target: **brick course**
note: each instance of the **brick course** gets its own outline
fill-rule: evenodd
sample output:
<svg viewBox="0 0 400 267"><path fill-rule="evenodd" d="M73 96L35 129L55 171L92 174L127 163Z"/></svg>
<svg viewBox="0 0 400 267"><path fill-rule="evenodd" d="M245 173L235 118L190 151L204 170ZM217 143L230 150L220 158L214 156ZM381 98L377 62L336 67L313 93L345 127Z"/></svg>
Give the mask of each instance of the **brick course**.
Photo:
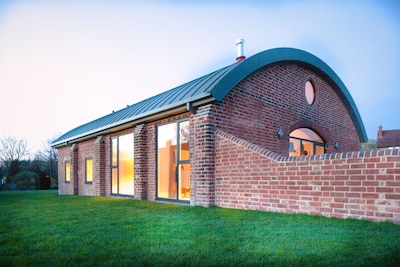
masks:
<svg viewBox="0 0 400 267"><path fill-rule="evenodd" d="M73 194L80 195L96 195L96 185L100 181L96 179L96 169L99 168L94 166L94 175L92 183L86 183L85 178L86 180L86 159L92 159L94 164L96 161L95 153L96 143L95 144L96 139L92 140L94 139L79 143L73 151L77 160L74 166L75 171L76 175L74 178L74 183L75 193ZM100 159L97 159L98 163Z"/></svg>
<svg viewBox="0 0 400 267"><path fill-rule="evenodd" d="M101 196L105 196L106 194L106 179L105 181L107 171L105 166L106 166L105 162L106 156L105 145L105 141L103 136L99 136L96 140L95 142L94 149L95 150L94 157L94 174L93 181L95 184L95 195Z"/></svg>
<svg viewBox="0 0 400 267"><path fill-rule="evenodd" d="M195 194L191 195L191 201L192 205L207 206L214 205L215 201L215 193L214 189L215 177L215 150L214 127L213 123L214 119L212 113L212 105L206 105L198 109L192 122L195 134L197 135L192 135L192 142L195 150L191 152L191 156L196 159L191 165L191 188L195 188Z"/></svg>
<svg viewBox="0 0 400 267"><path fill-rule="evenodd" d="M60 195L69 194L73 194L73 183L71 182L66 182L65 179L65 165L66 161L71 162L70 153L70 147L66 146L64 147L58 148L58 191Z"/></svg>
<svg viewBox="0 0 400 267"><path fill-rule="evenodd" d="M255 144L268 149L282 155L287 155L289 148L289 133L298 128L309 128L317 132L325 142L327 153L335 152L356 151L360 149L360 142L352 121L341 99L339 92L330 81L325 79L314 72L300 65L292 64L282 64L278 65L267 66L257 71L243 80L225 96L223 102L214 105L213 114L215 118L215 127L246 140L250 140ZM305 82L311 80L314 86L316 99L312 105L307 104L305 93ZM282 129L285 136L281 139L276 138L278 129ZM339 150L334 149L334 142L339 142Z"/></svg>
<svg viewBox="0 0 400 267"><path fill-rule="evenodd" d="M400 224L400 150L388 150L383 153L376 151L339 153L291 158L287 157L280 158L276 154L221 130L216 130L216 174L215 195L216 205L221 207L259 210L289 213L301 213L331 217L364 219L374 221L389 221ZM360 172L352 173L352 169L360 169ZM336 168L344 171L337 172Z"/></svg>
<svg viewBox="0 0 400 267"><path fill-rule="evenodd" d="M139 199L147 199L147 178L148 174L147 169L147 144L146 140L147 136L146 127L143 123L135 128L134 133L134 174L135 178L134 185L135 183L134 190L134 195Z"/></svg>

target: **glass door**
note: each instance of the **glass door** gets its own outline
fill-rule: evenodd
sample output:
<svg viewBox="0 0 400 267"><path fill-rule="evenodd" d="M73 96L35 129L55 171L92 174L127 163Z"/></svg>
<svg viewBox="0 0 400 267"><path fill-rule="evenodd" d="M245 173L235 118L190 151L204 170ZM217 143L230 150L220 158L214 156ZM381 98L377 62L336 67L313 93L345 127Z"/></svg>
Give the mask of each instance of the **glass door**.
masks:
<svg viewBox="0 0 400 267"><path fill-rule="evenodd" d="M133 133L119 136L112 138L111 143L111 193L114 194L128 195L133 196L134 194L134 138Z"/></svg>
<svg viewBox="0 0 400 267"><path fill-rule="evenodd" d="M158 140L157 145L157 197L162 198L178 200L190 200L190 172L189 149L189 121L181 121L159 126L157 130L157 136Z"/></svg>

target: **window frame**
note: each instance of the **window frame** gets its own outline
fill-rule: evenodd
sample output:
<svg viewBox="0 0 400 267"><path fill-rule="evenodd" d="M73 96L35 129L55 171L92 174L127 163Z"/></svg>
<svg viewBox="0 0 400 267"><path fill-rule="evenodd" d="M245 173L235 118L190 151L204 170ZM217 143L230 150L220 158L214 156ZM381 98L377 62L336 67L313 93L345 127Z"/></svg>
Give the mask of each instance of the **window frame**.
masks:
<svg viewBox="0 0 400 267"><path fill-rule="evenodd" d="M179 197L179 190L177 193L176 198L170 198L160 197L158 192L159 180L159 150L158 143L159 139L158 132L159 127L175 123L176 125L176 132L177 134L175 160L176 162L175 177L174 177L177 182L176 187L177 185L177 190L180 189L181 183L177 181L179 181L179 173L182 165L186 164L190 164L190 118L185 118L181 119L175 120L160 124L156 126L156 180L156 200L160 200L170 202L185 203L189 204L191 199L183 199ZM186 160L182 160L181 157L180 131L180 124L188 121L189 125L189 136L188 142L189 158ZM191 178L188 182L190 183Z"/></svg>
<svg viewBox="0 0 400 267"><path fill-rule="evenodd" d="M323 155L324 154L326 153L326 148L325 143L320 142L307 139L301 138L290 136L289 137L289 142L291 138L292 139L295 139L300 141L300 156L303 155L304 148L303 147L303 141L308 142L313 144L313 153L307 155L315 155L317 145L318 146L323 147L324 151Z"/></svg>
<svg viewBox="0 0 400 267"><path fill-rule="evenodd" d="M65 178L64 176L65 183L70 183L71 181L71 163L68 159L67 162L66 160L64 166L64 170Z"/></svg>
<svg viewBox="0 0 400 267"><path fill-rule="evenodd" d="M119 172L119 136L115 136L110 139L111 143L110 141L110 176L110 193L113 195L118 195L119 189L119 182L118 184L119 178L118 180ZM117 193L114 193L113 190L113 172L115 168L117 172L117 178L116 189ZM115 155L116 159L115 160L115 164L113 163L114 161L114 157L113 159L114 152L113 141L117 142L116 143L116 150Z"/></svg>
<svg viewBox="0 0 400 267"><path fill-rule="evenodd" d="M93 182L94 171L93 158L91 157L87 158L85 158L85 184L92 184ZM88 180L88 170L89 172L88 166L88 162L90 161L91 163L91 180Z"/></svg>
<svg viewBox="0 0 400 267"><path fill-rule="evenodd" d="M316 101L316 90L314 81L311 79L307 79L304 85L304 93L307 104L310 106L314 105ZM310 84L310 86L307 85ZM311 100L310 98L311 96Z"/></svg>
<svg viewBox="0 0 400 267"><path fill-rule="evenodd" d="M128 132L130 133L126 133L114 136L110 138L110 194L116 196L123 196L134 197L135 193L135 187L134 183L135 179L135 173L134 162L133 165L133 177L132 175L133 183L133 190L132 194L125 194L121 193L120 178L120 137L130 135L132 136L133 152L133 161L135 161L135 157L134 153L135 147L135 142L134 140L135 136L134 132ZM113 188L113 171L116 171L116 188ZM113 146L113 141L117 142L116 143L115 159L114 161L113 154L114 153ZM115 193L113 189L117 189Z"/></svg>

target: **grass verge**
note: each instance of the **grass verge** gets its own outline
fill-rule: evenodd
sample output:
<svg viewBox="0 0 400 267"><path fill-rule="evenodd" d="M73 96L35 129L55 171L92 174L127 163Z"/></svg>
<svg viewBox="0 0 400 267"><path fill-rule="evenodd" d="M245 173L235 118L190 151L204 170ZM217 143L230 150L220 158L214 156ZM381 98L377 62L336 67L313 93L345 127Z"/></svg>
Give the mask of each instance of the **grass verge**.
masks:
<svg viewBox="0 0 400 267"><path fill-rule="evenodd" d="M305 266L397 266L400 261L400 226L389 223L376 223L349 219L345 220L315 216L283 214L229 209L193 207L114 198L71 196L58 196L56 191L31 191L27 192L0 192L0 266L7 266L135 266Z"/></svg>

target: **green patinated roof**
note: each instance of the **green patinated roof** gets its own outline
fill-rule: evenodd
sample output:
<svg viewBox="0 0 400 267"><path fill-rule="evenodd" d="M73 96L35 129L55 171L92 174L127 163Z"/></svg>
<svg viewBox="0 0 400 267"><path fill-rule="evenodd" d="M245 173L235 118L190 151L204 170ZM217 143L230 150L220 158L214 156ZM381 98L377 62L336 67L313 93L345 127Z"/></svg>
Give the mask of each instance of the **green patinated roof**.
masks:
<svg viewBox="0 0 400 267"><path fill-rule="evenodd" d="M341 80L329 66L317 57L307 52L301 50L289 48L278 48L267 50L189 82L120 110L78 127L66 133L54 141L52 145L57 146L83 139L86 137L92 137L97 134L111 132L119 127L129 124L134 125L158 114L172 112L178 108L184 108L187 103L194 103L198 101L210 102L215 100L222 101L225 95L241 81L252 73L265 66L281 62L297 62L307 65L315 71L329 78L336 86L336 92L346 107L352 119L361 142L366 142L367 136L362 121L357 108L348 90Z"/></svg>

